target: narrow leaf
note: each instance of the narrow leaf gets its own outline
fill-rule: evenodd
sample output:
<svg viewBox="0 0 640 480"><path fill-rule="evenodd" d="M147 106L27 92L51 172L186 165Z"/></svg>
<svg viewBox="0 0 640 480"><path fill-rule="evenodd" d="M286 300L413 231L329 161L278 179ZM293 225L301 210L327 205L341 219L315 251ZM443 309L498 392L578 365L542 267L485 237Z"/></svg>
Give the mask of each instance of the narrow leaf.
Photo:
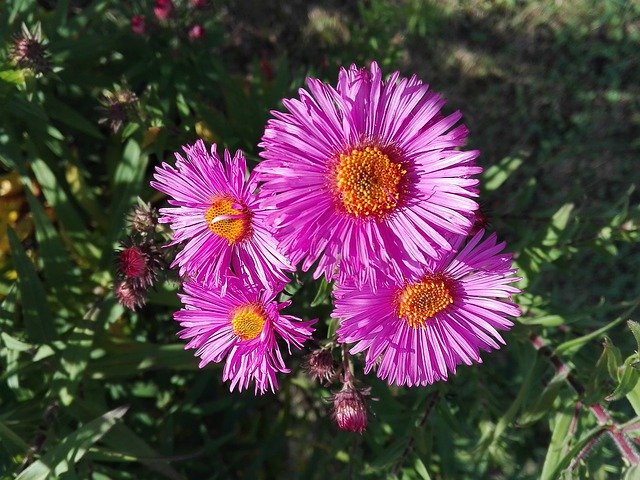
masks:
<svg viewBox="0 0 640 480"><path fill-rule="evenodd" d="M83 458L88 449L106 434L126 412L128 407L118 407L84 425L70 435L66 437L56 446L18 475L17 480L44 480L53 476L57 476L74 469L75 465Z"/></svg>
<svg viewBox="0 0 640 480"><path fill-rule="evenodd" d="M55 337L55 332L52 313L46 299L46 293L33 265L27 256L19 240L11 228L7 230L14 266L18 274L18 282L27 334L32 343L50 343Z"/></svg>

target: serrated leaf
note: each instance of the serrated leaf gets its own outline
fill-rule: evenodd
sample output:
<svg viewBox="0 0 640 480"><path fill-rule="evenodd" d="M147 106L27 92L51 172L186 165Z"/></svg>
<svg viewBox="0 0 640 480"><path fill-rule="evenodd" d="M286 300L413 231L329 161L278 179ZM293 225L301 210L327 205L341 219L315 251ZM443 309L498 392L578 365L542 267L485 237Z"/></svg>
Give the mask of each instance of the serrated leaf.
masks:
<svg viewBox="0 0 640 480"><path fill-rule="evenodd" d="M44 480L53 476L57 476L74 469L75 465L81 460L89 448L103 437L127 411L128 407L118 407L87 423L70 435L66 437L58 444L46 453L43 457L32 464L18 475L15 480Z"/></svg>
<svg viewBox="0 0 640 480"><path fill-rule="evenodd" d="M7 232L11 249L11 254L14 266L18 274L18 282L24 319L27 333L29 340L34 343L50 343L55 337L55 332L52 313L46 299L46 293L33 265L27 256L19 240L10 227Z"/></svg>

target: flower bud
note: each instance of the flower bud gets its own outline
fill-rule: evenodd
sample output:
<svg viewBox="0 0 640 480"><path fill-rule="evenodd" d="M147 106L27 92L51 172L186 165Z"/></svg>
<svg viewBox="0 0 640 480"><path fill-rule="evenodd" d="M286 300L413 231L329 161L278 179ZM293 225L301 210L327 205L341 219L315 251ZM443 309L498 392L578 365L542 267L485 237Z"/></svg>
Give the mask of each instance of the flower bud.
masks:
<svg viewBox="0 0 640 480"><path fill-rule="evenodd" d="M143 203L138 204L132 210L129 217L129 223L133 231L140 234L145 235L153 232L156 226L158 218L158 214L156 209L151 207Z"/></svg>
<svg viewBox="0 0 640 480"><path fill-rule="evenodd" d="M140 241L133 236L126 239L120 243L120 248L117 252L117 266L118 276L128 282L131 286L141 290L145 290L153 285L156 279L158 272L162 267L162 259L157 247L153 242Z"/></svg>
<svg viewBox="0 0 640 480"><path fill-rule="evenodd" d="M36 25L32 33L23 23L22 28L22 33L15 38L13 44L10 48L9 55L12 61L18 68L29 69L37 75L48 73L51 69L51 65L48 57L49 53L45 47L46 43L42 36L40 24Z"/></svg>
<svg viewBox="0 0 640 480"><path fill-rule="evenodd" d="M131 29L134 34L139 35L144 35L146 27L146 19L144 15L136 15L131 18Z"/></svg>
<svg viewBox="0 0 640 480"><path fill-rule="evenodd" d="M154 14L159 21L164 21L168 20L173 13L175 7L172 0L155 0L154 9L153 7Z"/></svg>
<svg viewBox="0 0 640 480"><path fill-rule="evenodd" d="M333 403L333 417L340 429L352 432L361 433L366 429L368 421L367 414L367 409L364 398L364 393L356 388L348 382L343 385L342 390L334 395Z"/></svg>
<svg viewBox="0 0 640 480"><path fill-rule="evenodd" d="M189 41L194 42L199 40L203 38L204 34L204 28L199 24L194 24L190 29L188 33L188 35Z"/></svg>
<svg viewBox="0 0 640 480"><path fill-rule="evenodd" d="M145 296L146 292L145 290L135 286L130 282L125 279L123 280L117 280L114 286L114 291L119 302L125 307L131 310L134 310L144 304L146 300Z"/></svg>
<svg viewBox="0 0 640 480"><path fill-rule="evenodd" d="M108 123L113 133L115 133L131 118L134 107L138 100L138 98L135 93L127 89L121 89L113 91L104 91L103 97L100 101L101 105L98 109L102 115L97 123Z"/></svg>
<svg viewBox="0 0 640 480"><path fill-rule="evenodd" d="M311 377L322 382L330 382L335 375L336 371L333 355L330 350L323 349L319 349L312 352L307 356L306 363L306 368Z"/></svg>

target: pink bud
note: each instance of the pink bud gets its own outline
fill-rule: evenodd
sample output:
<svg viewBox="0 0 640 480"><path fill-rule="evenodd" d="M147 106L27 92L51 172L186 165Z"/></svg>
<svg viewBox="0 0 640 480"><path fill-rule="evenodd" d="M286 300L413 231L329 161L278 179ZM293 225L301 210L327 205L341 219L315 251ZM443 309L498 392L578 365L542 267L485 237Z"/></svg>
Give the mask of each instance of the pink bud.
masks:
<svg viewBox="0 0 640 480"><path fill-rule="evenodd" d="M131 18L131 29L134 34L138 35L142 35L145 33L146 21L145 16L141 15L136 15Z"/></svg>
<svg viewBox="0 0 640 480"><path fill-rule="evenodd" d="M361 433L366 429L368 421L367 414L367 408L364 401L364 397L363 393L348 383L343 386L342 390L334 395L333 417L340 429L352 432Z"/></svg>
<svg viewBox="0 0 640 480"><path fill-rule="evenodd" d="M172 0L155 0L155 4L153 10L156 17L159 21L166 21L172 14L175 8L174 4L173 4Z"/></svg>
<svg viewBox="0 0 640 480"><path fill-rule="evenodd" d="M204 35L204 28L199 24L194 24L190 29L188 33L188 37L191 42L194 42L200 40Z"/></svg>
<svg viewBox="0 0 640 480"><path fill-rule="evenodd" d="M207 6L208 2L208 0L190 0L190 6L193 8L204 8Z"/></svg>

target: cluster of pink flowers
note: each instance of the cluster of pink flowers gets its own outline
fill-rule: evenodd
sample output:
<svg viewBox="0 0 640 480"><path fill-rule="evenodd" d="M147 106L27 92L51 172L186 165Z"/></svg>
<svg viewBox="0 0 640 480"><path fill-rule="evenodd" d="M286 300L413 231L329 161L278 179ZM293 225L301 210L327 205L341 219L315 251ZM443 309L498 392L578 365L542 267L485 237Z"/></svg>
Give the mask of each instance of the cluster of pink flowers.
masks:
<svg viewBox="0 0 640 480"><path fill-rule="evenodd" d="M286 112L274 112L260 144L262 160L248 176L243 152L219 154L215 145L209 151L201 140L184 148L185 156L176 154L176 164L158 166L151 185L169 197L169 207L160 210L160 222L171 224L174 245L182 246L172 263L184 278L183 308L175 314L188 348L195 348L203 366L210 362L225 362L223 377L241 390L253 382L257 393L277 389L277 373L287 371L279 346L299 348L312 337L314 320L303 320L280 312L288 305L275 300L288 281L288 272L313 269L313 276L335 282L333 317L339 320L336 342L349 345L351 354L363 353L364 367L392 385L422 386L446 379L461 365L482 361L481 352L500 348L504 341L499 331L509 329L520 310L509 298L519 291L513 284L518 279L504 244L476 227L479 166L475 162L479 152L461 150L468 136L459 112L442 115L443 99L416 77L404 78L396 71L385 80L376 62L369 67L341 69L336 88L311 77L297 98L283 99ZM340 401L361 420L363 393L354 388L350 374ZM332 357L318 354L312 364L324 366L320 378L332 374ZM352 423L353 415L335 412L336 420L361 432L363 423Z"/></svg>
<svg viewBox="0 0 640 480"><path fill-rule="evenodd" d="M153 9L153 16L158 23L162 25L166 25L177 16L177 10L176 6L172 0L154 0ZM142 36L147 34L147 20L146 15L138 14L131 17L130 22L131 30L134 34ZM203 38L205 31L203 26L199 23L192 23L187 30L187 37L190 42L194 42ZM190 0L188 7L192 10L197 10L206 8L210 5L208 0Z"/></svg>

